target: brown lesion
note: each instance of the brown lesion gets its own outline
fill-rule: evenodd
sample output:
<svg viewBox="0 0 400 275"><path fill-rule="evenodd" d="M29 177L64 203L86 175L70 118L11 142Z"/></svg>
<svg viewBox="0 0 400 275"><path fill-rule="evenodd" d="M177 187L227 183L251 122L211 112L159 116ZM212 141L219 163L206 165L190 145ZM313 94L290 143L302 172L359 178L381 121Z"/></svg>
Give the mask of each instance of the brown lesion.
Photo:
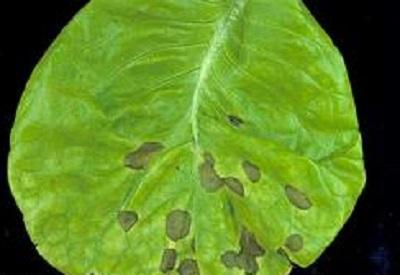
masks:
<svg viewBox="0 0 400 275"><path fill-rule="evenodd" d="M178 270L179 275L200 275L199 267L198 266L197 261L193 259L187 258L188 259L183 259L180 263Z"/></svg>
<svg viewBox="0 0 400 275"><path fill-rule="evenodd" d="M249 231L245 228L243 228L241 234L239 242L240 248L239 252L231 251L233 250L227 251L221 255L221 262L228 268L236 268L244 270L246 274L254 274L258 272L259 268L257 261L257 257L262 257L265 253L265 249L260 245L256 238L254 234Z"/></svg>
<svg viewBox="0 0 400 275"><path fill-rule="evenodd" d="M299 251L303 248L304 242L303 244L303 239L301 235L296 233L290 235L286 238L284 246L288 249L293 252L297 252Z"/></svg>
<svg viewBox="0 0 400 275"><path fill-rule="evenodd" d="M125 210L121 210L120 212L119 210L117 217L119 224L124 231L127 232L137 223L139 218L137 213L134 211Z"/></svg>
<svg viewBox="0 0 400 275"><path fill-rule="evenodd" d="M134 151L127 154L124 161L125 166L135 170L141 170L146 168L149 164L149 163L156 153L157 153L164 149L164 146L159 142L146 142L141 145Z"/></svg>
<svg viewBox="0 0 400 275"><path fill-rule="evenodd" d="M235 115L231 115L233 114L227 116L229 123L233 126L237 128L241 127L241 125L245 122L241 118Z"/></svg>
<svg viewBox="0 0 400 275"><path fill-rule="evenodd" d="M225 185L233 192L238 195L242 197L244 197L245 193L244 194L244 189L243 185L240 181L240 180L234 177L227 177L223 179Z"/></svg>
<svg viewBox="0 0 400 275"><path fill-rule="evenodd" d="M213 157L210 153L205 153L204 156L204 162L199 166L200 182L203 188L208 192L215 192L221 188L224 184L224 183L223 179L219 176L215 169L215 161Z"/></svg>
<svg viewBox="0 0 400 275"><path fill-rule="evenodd" d="M189 234L191 226L191 217L189 211L177 209L172 211L167 215L166 222L166 233L169 238L173 241L177 241L184 238Z"/></svg>
<svg viewBox="0 0 400 275"><path fill-rule="evenodd" d="M159 269L161 272L166 273L173 270L175 268L177 256L177 253L175 249L167 248L168 249L164 249L162 257L161 262Z"/></svg>
<svg viewBox="0 0 400 275"><path fill-rule="evenodd" d="M250 181L254 183L258 182L261 178L261 172L259 167L253 163L247 160L244 160L242 163L242 168L247 177Z"/></svg>
<svg viewBox="0 0 400 275"><path fill-rule="evenodd" d="M310 208L311 208L312 204L308 197L301 191L295 187L291 185L286 185L285 188L285 193L290 203L301 210L306 210Z"/></svg>
<svg viewBox="0 0 400 275"><path fill-rule="evenodd" d="M200 182L203 188L208 192L215 192L224 186L227 186L227 188L239 196L243 197L245 193L243 185L240 180L234 177L228 176L230 177L221 177L218 173L215 168L215 160L213 156L207 151L204 155L204 159L203 163L199 166Z"/></svg>

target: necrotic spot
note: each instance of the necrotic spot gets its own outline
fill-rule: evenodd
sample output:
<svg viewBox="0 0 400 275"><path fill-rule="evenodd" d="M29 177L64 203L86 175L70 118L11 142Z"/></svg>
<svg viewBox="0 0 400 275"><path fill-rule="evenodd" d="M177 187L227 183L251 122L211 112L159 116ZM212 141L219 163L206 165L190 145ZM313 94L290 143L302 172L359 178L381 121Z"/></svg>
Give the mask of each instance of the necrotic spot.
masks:
<svg viewBox="0 0 400 275"><path fill-rule="evenodd" d="M167 215L166 224L166 233L169 238L174 241L177 241L185 237L189 234L190 230L191 222L191 217L189 213L189 212L182 210L173 210Z"/></svg>
<svg viewBox="0 0 400 275"><path fill-rule="evenodd" d="M228 268L239 267L238 258L238 254L234 251L226 251L225 253L221 255L221 259L220 259L223 264Z"/></svg>
<svg viewBox="0 0 400 275"><path fill-rule="evenodd" d="M226 177L228 178L224 178L224 182L227 187L232 191L238 195L242 197L244 196L244 188L242 184L237 178L231 177Z"/></svg>
<svg viewBox="0 0 400 275"><path fill-rule="evenodd" d="M259 268L255 257L251 255L242 252L237 256L238 267L242 269L247 273L253 274L257 273Z"/></svg>
<svg viewBox="0 0 400 275"><path fill-rule="evenodd" d="M200 181L203 188L208 192L214 192L216 191L223 186L224 183L215 170L214 165L215 162L211 154L207 153L204 156L204 161L199 167Z"/></svg>
<svg viewBox="0 0 400 275"><path fill-rule="evenodd" d="M292 204L296 207L302 210L306 210L310 208L312 205L310 201L305 194L300 191L296 188L290 185L286 185L285 188L285 192L287 197Z"/></svg>
<svg viewBox="0 0 400 275"><path fill-rule="evenodd" d="M235 127L239 127L245 122L242 119L234 115L228 115L228 119L231 125Z"/></svg>
<svg viewBox="0 0 400 275"><path fill-rule="evenodd" d="M174 249L165 249L163 253L160 267L160 271L164 273L166 273L169 271L173 270L175 266L177 255L176 250Z"/></svg>
<svg viewBox="0 0 400 275"><path fill-rule="evenodd" d="M251 182L257 182L259 181L261 177L261 173L259 167L249 161L246 160L242 162L242 168L248 178Z"/></svg>
<svg viewBox="0 0 400 275"><path fill-rule="evenodd" d="M180 264L179 268L178 269L178 273L181 275L198 275L200 274L198 266L196 261L192 259L184 259Z"/></svg>
<svg viewBox="0 0 400 275"><path fill-rule="evenodd" d="M138 216L136 212L132 211L129 211L123 210L118 212L118 217L117 215L118 221L122 229L126 232L130 230L136 223L138 220Z"/></svg>
<svg viewBox="0 0 400 275"><path fill-rule="evenodd" d="M293 234L289 236L288 236L285 242L285 246L290 250L293 252L296 252L302 249L303 247L303 238L298 234Z"/></svg>
<svg viewBox="0 0 400 275"><path fill-rule="evenodd" d="M139 148L132 152L128 153L126 157L124 162L127 167L137 170L141 169L145 169L148 164L155 153L161 151L164 147L161 143L157 142L144 142Z"/></svg>
<svg viewBox="0 0 400 275"><path fill-rule="evenodd" d="M252 256L257 257L264 256L265 252L264 248L258 243L253 233L249 232L247 229L243 229L241 234L240 241L240 245L243 252Z"/></svg>

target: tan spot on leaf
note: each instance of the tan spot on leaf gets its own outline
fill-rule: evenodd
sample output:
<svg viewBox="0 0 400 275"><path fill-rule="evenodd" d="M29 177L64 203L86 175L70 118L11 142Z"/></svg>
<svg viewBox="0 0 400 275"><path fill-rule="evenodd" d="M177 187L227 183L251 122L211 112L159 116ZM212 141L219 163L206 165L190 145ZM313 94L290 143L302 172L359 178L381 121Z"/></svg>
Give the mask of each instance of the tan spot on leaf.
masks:
<svg viewBox="0 0 400 275"><path fill-rule="evenodd" d="M125 166L137 170L141 169L145 169L148 165L150 161L154 156L157 152L161 151L164 147L161 143L157 142L144 142L139 148L134 151L127 154L125 158Z"/></svg>
<svg viewBox="0 0 400 275"><path fill-rule="evenodd" d="M177 257L177 254L175 249L164 249L160 266L160 271L164 273L166 273L174 269Z"/></svg>
<svg viewBox="0 0 400 275"><path fill-rule="evenodd" d="M247 273L253 274L258 272L259 268L255 257L250 255L243 252L242 252L237 256L238 267L242 269Z"/></svg>
<svg viewBox="0 0 400 275"><path fill-rule="evenodd" d="M174 241L177 241L185 237L189 234L190 230L191 222L191 217L189 213L189 212L182 210L173 210L167 215L166 224L166 233L169 238Z"/></svg>
<svg viewBox="0 0 400 275"><path fill-rule="evenodd" d="M118 212L118 216L117 216L119 224L124 231L127 232L136 224L138 220L138 216L136 212L132 211L123 210Z"/></svg>
<svg viewBox="0 0 400 275"><path fill-rule="evenodd" d="M228 177L223 179L226 186L233 192L242 197L244 196L244 188L242 184L237 178L232 177Z"/></svg>
<svg viewBox="0 0 400 275"><path fill-rule="evenodd" d="M214 165L215 161L211 154L207 153L205 153L204 157L204 161L199 167L200 181L203 188L208 192L214 192L221 188L224 184L223 179L219 176L215 170Z"/></svg>
<svg viewBox="0 0 400 275"><path fill-rule="evenodd" d="M230 268L239 267L238 256L238 254L234 251L226 251L221 257L221 262L228 268Z"/></svg>
<svg viewBox="0 0 400 275"><path fill-rule="evenodd" d="M292 204L296 207L302 210L306 210L310 208L312 205L311 201L308 199L306 195L296 188L290 185L286 185L285 188L285 192L287 197Z"/></svg>
<svg viewBox="0 0 400 275"><path fill-rule="evenodd" d="M242 249L245 253L255 257L259 257L264 255L265 251L263 247L258 243L253 233L249 232L247 229L243 229L241 234L240 241L240 245Z"/></svg>
<svg viewBox="0 0 400 275"><path fill-rule="evenodd" d="M178 269L178 273L181 275L199 275L200 273L197 263L194 259L184 259L180 264L179 268Z"/></svg>
<svg viewBox="0 0 400 275"><path fill-rule="evenodd" d="M285 242L285 246L290 250L293 252L297 252L301 250L303 247L303 238L298 234L293 234L289 236L288 236Z"/></svg>
<svg viewBox="0 0 400 275"><path fill-rule="evenodd" d="M249 161L246 160L242 162L242 168L249 180L254 183L259 181L261 177L261 173L259 167Z"/></svg>

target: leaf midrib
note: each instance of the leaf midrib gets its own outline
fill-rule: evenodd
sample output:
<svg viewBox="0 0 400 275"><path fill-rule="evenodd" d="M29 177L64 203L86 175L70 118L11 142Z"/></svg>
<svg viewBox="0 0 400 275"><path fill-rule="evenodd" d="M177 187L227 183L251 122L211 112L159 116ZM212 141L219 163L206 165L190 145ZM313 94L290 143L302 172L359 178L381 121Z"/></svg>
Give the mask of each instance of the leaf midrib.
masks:
<svg viewBox="0 0 400 275"><path fill-rule="evenodd" d="M200 66L199 75L197 79L193 95L192 102L189 113L190 113L190 120L192 133L194 153L198 156L200 155L198 113L202 90L204 93L204 87L207 79L212 68L213 62L216 58L221 47L226 40L232 24L242 13L247 2L247 0L234 0L231 5L228 11L222 19L218 21L218 24L213 36L205 53Z"/></svg>

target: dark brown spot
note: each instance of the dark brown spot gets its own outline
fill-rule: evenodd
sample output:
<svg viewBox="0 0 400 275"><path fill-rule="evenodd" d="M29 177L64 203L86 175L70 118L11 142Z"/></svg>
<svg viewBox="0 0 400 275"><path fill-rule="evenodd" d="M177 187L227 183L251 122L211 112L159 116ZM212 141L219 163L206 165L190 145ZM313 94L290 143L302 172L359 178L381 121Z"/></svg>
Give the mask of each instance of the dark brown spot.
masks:
<svg viewBox="0 0 400 275"><path fill-rule="evenodd" d="M215 170L214 165L215 162L212 156L208 153L207 152L204 156L204 161L199 167L200 180L201 184L206 191L209 192L214 192L221 188L224 184L223 179L221 179Z"/></svg>
<svg viewBox="0 0 400 275"><path fill-rule="evenodd" d="M253 274L257 272L259 268L255 257L245 253L241 252L237 257L238 267L242 269L247 273Z"/></svg>
<svg viewBox="0 0 400 275"><path fill-rule="evenodd" d="M123 210L118 212L118 216L117 216L119 224L124 231L127 232L136 224L138 220L138 216L136 212L132 211L129 211Z"/></svg>
<svg viewBox="0 0 400 275"><path fill-rule="evenodd" d="M164 249L161 262L160 269L161 272L166 273L174 269L177 257L177 254L175 249Z"/></svg>
<svg viewBox="0 0 400 275"><path fill-rule="evenodd" d="M248 178L251 182L257 182L259 181L261 177L261 173L259 167L254 164L246 160L242 162L242 168Z"/></svg>
<svg viewBox="0 0 400 275"><path fill-rule="evenodd" d="M292 204L296 207L302 210L306 210L310 208L312 205L312 204L305 194L296 188L290 185L286 185L285 188L285 192L287 197Z"/></svg>
<svg viewBox="0 0 400 275"><path fill-rule="evenodd" d="M173 210L167 215L166 224L166 233L169 238L174 241L177 241L185 237L189 234L190 230L191 222L191 217L189 213L189 212L182 210Z"/></svg>
<svg viewBox="0 0 400 275"><path fill-rule="evenodd" d="M242 197L244 196L244 188L242 184L237 178L231 177L226 177L228 178L224 178L224 182L227 187L232 191L238 195Z"/></svg>
<svg viewBox="0 0 400 275"><path fill-rule="evenodd" d="M238 254L234 251L228 251L221 255L221 262L228 268L230 268L239 267L238 258Z"/></svg>
<svg viewBox="0 0 400 275"><path fill-rule="evenodd" d="M162 150L164 147L161 143L157 142L144 142L139 148L132 152L128 153L126 157L125 158L125 166L138 170L141 169L145 169L148 165L151 159L154 155L156 153Z"/></svg>
<svg viewBox="0 0 400 275"><path fill-rule="evenodd" d="M291 251L293 252L297 252L301 250L303 247L303 238L298 234L293 234L289 236L288 236L285 242L285 246Z"/></svg>
<svg viewBox="0 0 400 275"><path fill-rule="evenodd" d="M196 242L194 238L193 238L191 242L191 248L193 252L196 252Z"/></svg>
<svg viewBox="0 0 400 275"><path fill-rule="evenodd" d="M198 275L200 274L198 266L196 261L192 259L184 259L180 264L179 268L178 269L178 273L181 275Z"/></svg>
<svg viewBox="0 0 400 275"><path fill-rule="evenodd" d="M228 119L231 125L235 127L239 127L245 122L242 119L234 115L228 115Z"/></svg>
<svg viewBox="0 0 400 275"><path fill-rule="evenodd" d="M241 234L240 241L240 245L243 252L252 256L257 257L264 256L265 252L264 248L258 243L253 233L249 232L247 229L243 229Z"/></svg>

